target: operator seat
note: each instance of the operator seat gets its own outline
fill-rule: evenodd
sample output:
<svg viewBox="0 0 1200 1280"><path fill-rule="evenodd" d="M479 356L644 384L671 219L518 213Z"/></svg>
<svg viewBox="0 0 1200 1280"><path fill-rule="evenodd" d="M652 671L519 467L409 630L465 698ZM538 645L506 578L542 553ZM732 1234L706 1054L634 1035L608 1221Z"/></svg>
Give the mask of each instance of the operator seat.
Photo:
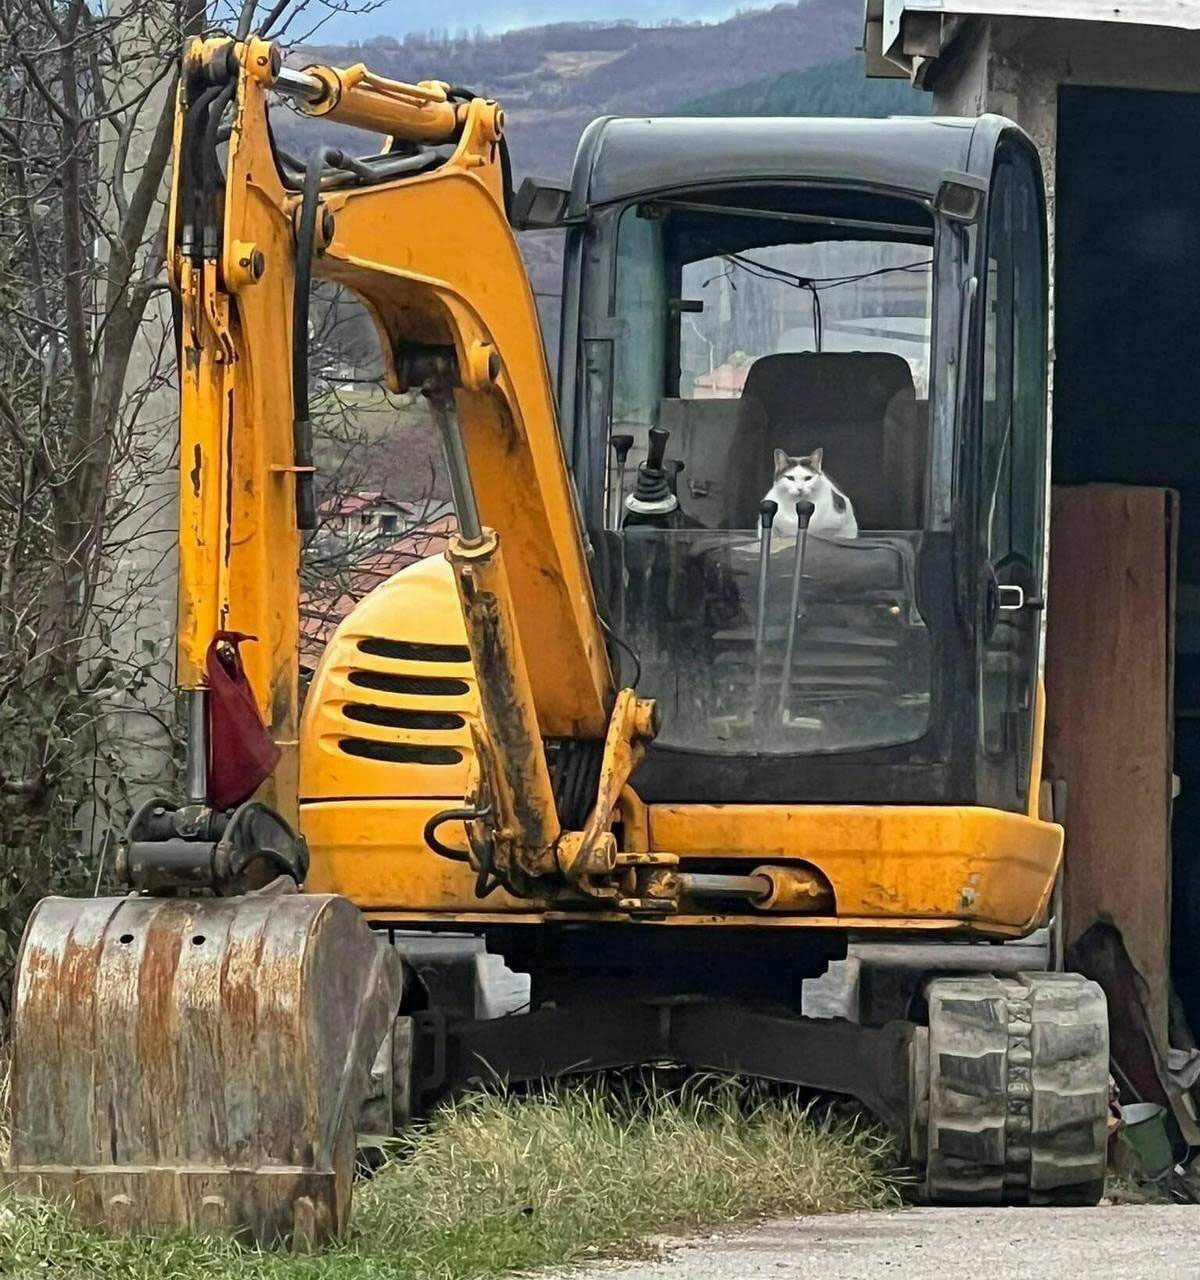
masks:
<svg viewBox="0 0 1200 1280"><path fill-rule="evenodd" d="M928 428L919 415L910 365L904 358L892 352L831 352L827 353L780 353L761 357L749 369L741 399L744 411L738 425L735 457L745 460L739 471L743 480L735 506L747 528L757 523L757 505L772 484L774 449L799 457L822 447L824 468L852 500L860 529L889 530L916 529L922 525Z"/></svg>

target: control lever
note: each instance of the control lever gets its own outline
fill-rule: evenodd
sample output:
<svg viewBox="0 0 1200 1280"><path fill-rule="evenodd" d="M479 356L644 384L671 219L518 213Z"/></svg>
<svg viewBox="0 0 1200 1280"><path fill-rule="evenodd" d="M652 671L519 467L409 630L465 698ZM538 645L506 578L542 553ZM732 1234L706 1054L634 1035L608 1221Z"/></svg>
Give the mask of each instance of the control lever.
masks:
<svg viewBox="0 0 1200 1280"><path fill-rule="evenodd" d="M761 688L764 653L771 539L773 522L779 505L770 498L762 500L759 507L760 523L760 550L758 572L758 593L755 638L752 713L757 716L761 701Z"/></svg>
<svg viewBox="0 0 1200 1280"><path fill-rule="evenodd" d="M782 716L785 723L789 720L790 688L794 658L795 634L798 618L802 605L802 586L809 522L815 510L814 504L809 499L801 498L796 501L796 513L798 528L796 540L785 655L780 697Z"/></svg>
<svg viewBox="0 0 1200 1280"><path fill-rule="evenodd" d="M638 467L640 472L643 468L658 472L663 470L666 446L669 440L670 432L665 428L655 426L648 429L649 443L647 457L645 463Z"/></svg>
<svg viewBox="0 0 1200 1280"><path fill-rule="evenodd" d="M646 460L638 465L636 489L625 500L624 504L627 514L624 521L625 525L650 524L668 528L666 519L679 509L678 499L672 488L664 461L665 450L670 434L667 429L655 427L649 430L649 446Z"/></svg>
<svg viewBox="0 0 1200 1280"><path fill-rule="evenodd" d="M634 436L630 434L618 434L611 437L610 446L615 456L616 470L615 484L610 485L610 495L615 494L615 501L612 505L611 523L613 528L619 528L624 507L624 486L628 455L634 442Z"/></svg>

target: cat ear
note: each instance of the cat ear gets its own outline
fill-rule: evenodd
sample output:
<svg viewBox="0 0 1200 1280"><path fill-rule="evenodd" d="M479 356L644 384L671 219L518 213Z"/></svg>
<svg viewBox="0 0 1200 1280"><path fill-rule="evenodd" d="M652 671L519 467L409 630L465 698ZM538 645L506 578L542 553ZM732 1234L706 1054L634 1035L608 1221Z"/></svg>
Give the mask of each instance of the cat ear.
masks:
<svg viewBox="0 0 1200 1280"><path fill-rule="evenodd" d="M806 461L812 470L818 473L822 472L823 446L814 450Z"/></svg>
<svg viewBox="0 0 1200 1280"><path fill-rule="evenodd" d="M791 468L793 461L786 452L778 448L774 449L774 477L778 478Z"/></svg>

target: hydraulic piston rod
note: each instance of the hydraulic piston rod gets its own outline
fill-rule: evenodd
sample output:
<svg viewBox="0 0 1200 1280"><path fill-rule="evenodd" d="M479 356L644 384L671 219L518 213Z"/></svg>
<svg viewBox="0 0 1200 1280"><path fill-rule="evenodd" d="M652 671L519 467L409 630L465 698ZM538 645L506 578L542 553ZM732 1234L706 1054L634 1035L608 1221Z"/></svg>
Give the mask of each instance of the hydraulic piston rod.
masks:
<svg viewBox="0 0 1200 1280"><path fill-rule="evenodd" d="M307 103L315 103L320 101L327 91L324 81L313 75L284 66L276 74L273 87L280 93Z"/></svg>
<svg viewBox="0 0 1200 1280"><path fill-rule="evenodd" d="M780 696L780 704L782 716L786 723L789 717L789 700L795 648L795 634L802 602L803 579L809 523L815 508L811 501L801 498L796 502L797 531L785 654Z"/></svg>
<svg viewBox="0 0 1200 1280"><path fill-rule="evenodd" d="M694 898L740 898L749 900L766 899L772 891L772 883L767 877L755 874L747 876L685 872L679 875L681 893Z"/></svg>
<svg viewBox="0 0 1200 1280"><path fill-rule="evenodd" d="M752 714L757 715L760 707L762 674L764 655L772 529L774 519L779 505L771 499L764 499L760 506L760 547L758 573L758 595L756 617Z"/></svg>

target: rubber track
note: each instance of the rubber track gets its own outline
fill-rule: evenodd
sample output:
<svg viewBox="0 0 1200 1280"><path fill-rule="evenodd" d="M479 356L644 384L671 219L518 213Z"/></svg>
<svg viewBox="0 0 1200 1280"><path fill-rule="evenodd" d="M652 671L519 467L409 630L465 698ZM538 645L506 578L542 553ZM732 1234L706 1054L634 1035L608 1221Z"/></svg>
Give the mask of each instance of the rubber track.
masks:
<svg viewBox="0 0 1200 1280"><path fill-rule="evenodd" d="M1096 984L1077 975L1048 973L1001 979L992 976L937 979L929 985L929 1101L926 1197L933 1202L965 1204L1095 1204L1103 1195L1108 1111L1108 1028L1104 994Z"/></svg>

